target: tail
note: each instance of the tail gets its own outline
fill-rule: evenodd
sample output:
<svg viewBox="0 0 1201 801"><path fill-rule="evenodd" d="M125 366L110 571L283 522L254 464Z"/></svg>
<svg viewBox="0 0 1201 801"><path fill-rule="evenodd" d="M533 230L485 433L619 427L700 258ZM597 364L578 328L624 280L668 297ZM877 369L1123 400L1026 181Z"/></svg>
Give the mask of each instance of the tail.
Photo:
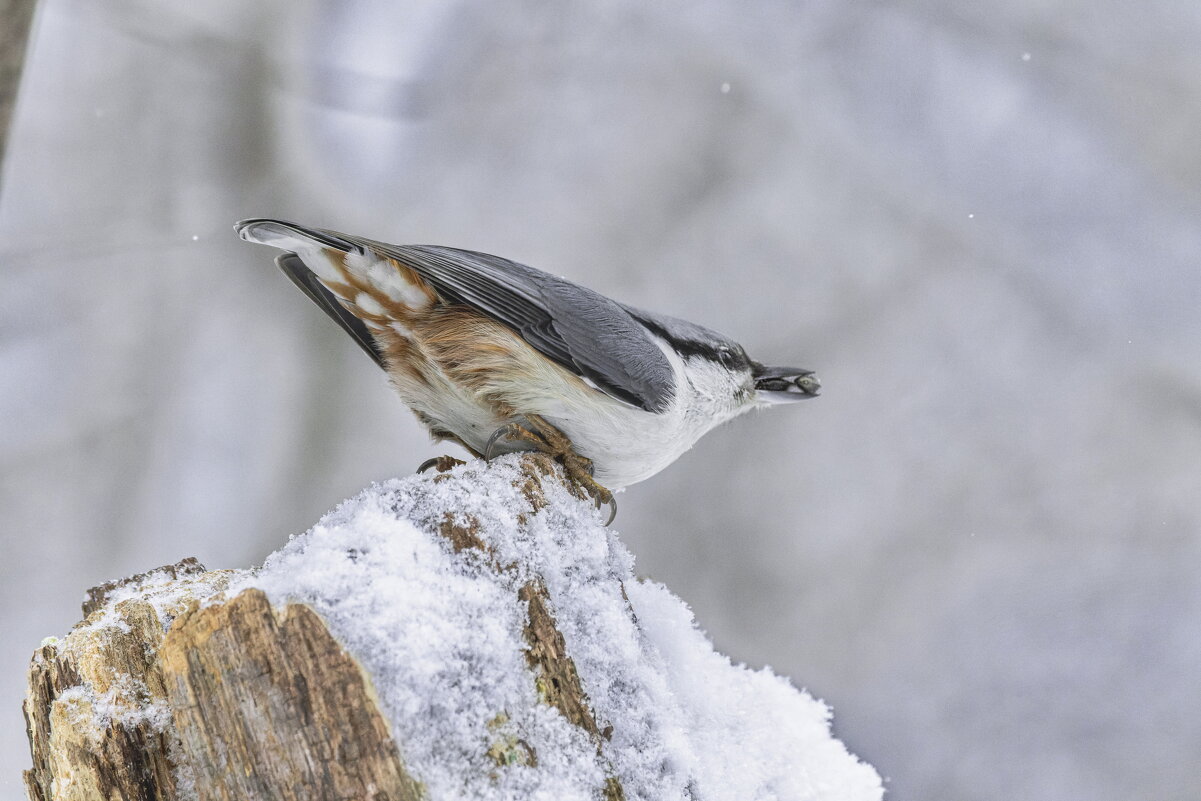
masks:
<svg viewBox="0 0 1201 801"><path fill-rule="evenodd" d="M297 252L314 248L331 248L345 253L361 251L359 247L331 232L300 225L286 221L267 218L254 218L241 221L235 224L235 229L243 240Z"/></svg>
<svg viewBox="0 0 1201 801"><path fill-rule="evenodd" d="M295 285L356 341L363 350L383 369L387 367L381 346L371 329L383 330L391 320L380 300L385 298L394 310L397 284L409 290L415 275L381 259L361 246L340 237L336 233L273 219L247 219L236 224L235 228L243 240L272 246L287 251L276 259L276 263ZM432 290L416 293L409 291L405 295L424 299Z"/></svg>
<svg viewBox="0 0 1201 801"><path fill-rule="evenodd" d="M356 342L382 369L387 370L387 366L382 352L365 323L348 310L332 293L323 286L312 271L307 268L301 258L296 253L285 253L276 258L276 264L291 280L305 294L346 332L353 338Z"/></svg>

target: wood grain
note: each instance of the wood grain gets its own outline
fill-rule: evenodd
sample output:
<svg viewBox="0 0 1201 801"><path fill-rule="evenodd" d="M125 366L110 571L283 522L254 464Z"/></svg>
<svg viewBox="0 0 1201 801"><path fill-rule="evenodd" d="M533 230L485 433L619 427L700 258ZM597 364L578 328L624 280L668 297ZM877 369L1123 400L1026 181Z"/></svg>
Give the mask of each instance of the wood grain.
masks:
<svg viewBox="0 0 1201 801"><path fill-rule="evenodd" d="M329 633L319 616L306 605L290 604L277 614L263 592L250 588L226 603L191 610L176 622L160 648L159 659L184 757L191 765L200 799L287 801L306 799L371 799L375 801L420 801L419 787L407 773L377 705L367 676Z"/></svg>
<svg viewBox="0 0 1201 801"><path fill-rule="evenodd" d="M177 767L171 758L179 743L169 723L165 685L155 655L169 621L188 604L222 591L228 582L229 571L206 572L194 559L92 589L84 606L90 614L63 639L50 638L35 652L28 675L28 693L23 707L34 766L24 774L27 793L33 801L94 801L98 799L126 799L130 801L165 801L178 798ZM131 587L135 596L113 603L98 603L97 599Z"/></svg>
<svg viewBox="0 0 1201 801"><path fill-rule="evenodd" d="M340 646L314 609L294 602L277 609L261 590L250 588L226 597L234 571L208 571L193 558L89 590L83 609L86 616L64 639L49 638L33 656L24 708L33 761L24 779L31 801L243 801L348 801L432 801L405 766L402 750L380 710L371 680L355 659ZM501 583L513 587L512 601L525 617L526 676L541 700L586 734L603 758L611 731L600 727L557 621L546 578L515 564L502 564L487 544L485 522L460 514L423 522L430 537L445 538L452 553L483 561ZM546 504L543 482L562 475L548 456L524 456L515 484L529 506L517 516L523 526ZM486 752L497 765L539 765L536 749L508 729L503 713L489 727L494 736ZM608 801L625 798L612 768L596 795ZM434 482L465 479L441 473Z"/></svg>

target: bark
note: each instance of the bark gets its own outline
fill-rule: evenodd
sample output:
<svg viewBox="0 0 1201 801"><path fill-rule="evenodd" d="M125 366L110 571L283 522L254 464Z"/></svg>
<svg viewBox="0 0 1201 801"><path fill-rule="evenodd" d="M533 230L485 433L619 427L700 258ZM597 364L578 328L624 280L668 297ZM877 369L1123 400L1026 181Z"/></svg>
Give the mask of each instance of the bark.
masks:
<svg viewBox="0 0 1201 801"><path fill-rule="evenodd" d="M181 741L180 760L188 765L204 799L259 799L362 798L377 801L417 801L421 796L417 784L406 772L388 726L375 704L369 679L329 633L316 613L304 605L291 604L278 614L261 591L249 589L224 604L187 611L160 648L158 662L165 679L174 728Z"/></svg>
<svg viewBox="0 0 1201 801"><path fill-rule="evenodd" d="M331 635L316 611L299 603L275 609L261 591L249 588L230 598L224 595L234 571L207 571L193 559L90 590L84 605L85 619L62 640L48 639L33 657L25 709L34 767L24 775L32 801L84 799L243 799L293 801L301 799L370 799L374 801L431 801L404 765L404 744L394 742L367 674ZM585 732L598 748L611 733L599 729L556 621L542 580L526 582L511 600L526 614L527 663L540 698ZM474 549L491 556L477 534L478 521L448 519L432 528L456 550ZM523 463L522 490L532 512L544 505L541 482L554 469L543 457L529 456ZM499 735L487 754L499 764L537 764L538 756L527 742ZM612 775L598 791L609 801L624 799L620 783ZM512 569L490 558L492 570Z"/></svg>
<svg viewBox="0 0 1201 801"><path fill-rule="evenodd" d="M179 786L188 784L187 770L179 770L174 757L179 742L172 728L163 675L156 657L167 627L191 603L221 592L228 583L231 571L207 572L193 559L91 590L83 606L87 616L65 639L48 638L33 656L24 710L34 766L24 774L29 797L35 801L89 801L114 798L143 800L187 798Z"/></svg>

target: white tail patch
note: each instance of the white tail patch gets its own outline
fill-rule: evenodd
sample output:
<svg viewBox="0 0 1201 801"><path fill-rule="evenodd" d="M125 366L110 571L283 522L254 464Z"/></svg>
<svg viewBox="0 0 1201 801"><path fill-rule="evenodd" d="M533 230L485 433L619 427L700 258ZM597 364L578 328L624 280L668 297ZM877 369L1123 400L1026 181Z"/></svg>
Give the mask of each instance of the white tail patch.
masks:
<svg viewBox="0 0 1201 801"><path fill-rule="evenodd" d="M386 316L386 312L382 305L372 296L364 292L360 292L354 299L354 304L363 312L370 315L382 317Z"/></svg>
<svg viewBox="0 0 1201 801"><path fill-rule="evenodd" d="M323 282L344 282L343 272L331 257L331 252L321 247L314 247L310 242L308 247L295 249L297 253L308 268Z"/></svg>
<svg viewBox="0 0 1201 801"><path fill-rule="evenodd" d="M413 309L419 309L429 307L431 300L425 288L415 284L392 262L380 257L371 250L364 253L350 253L345 256L346 269L356 278L366 283L389 299Z"/></svg>
<svg viewBox="0 0 1201 801"><path fill-rule="evenodd" d="M345 294L339 287L355 285L366 290L353 298L344 297L368 315L386 316L385 308L390 301L414 310L427 309L436 297L415 272L369 249L364 252L343 252L305 234L282 222L263 220L247 224L238 230L244 240L268 245L296 253L321 282L337 294Z"/></svg>
<svg viewBox="0 0 1201 801"><path fill-rule="evenodd" d="M323 282L335 282L344 281L341 270L324 246L284 225L269 221L265 221L244 227L239 232L242 239L296 253L310 270Z"/></svg>

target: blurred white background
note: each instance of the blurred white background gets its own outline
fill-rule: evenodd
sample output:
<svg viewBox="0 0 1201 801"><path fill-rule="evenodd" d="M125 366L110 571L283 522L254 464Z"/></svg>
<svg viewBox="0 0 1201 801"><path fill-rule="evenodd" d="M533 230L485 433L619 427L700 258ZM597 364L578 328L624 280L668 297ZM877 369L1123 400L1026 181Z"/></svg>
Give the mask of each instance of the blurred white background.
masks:
<svg viewBox="0 0 1201 801"><path fill-rule="evenodd" d="M68 629L87 586L193 555L211 567L248 567L368 482L406 473L438 453L367 357L274 269L271 252L237 241L231 223L246 216L275 215L394 241L452 245L497 253L574 279L633 304L687 317L733 335L761 360L815 367L826 385L822 399L741 419L710 435L671 469L621 494L618 526L645 574L667 582L733 659L772 666L834 705L836 733L888 778L893 801L1195 799L1201 773L1201 124L1201 5L1192 0L1032 0L1000 5L945 0L547 3L507 0L196 2L43 0L34 30L0 194L0 798L22 798L19 771L30 764L19 707L27 659L42 637Z"/></svg>

